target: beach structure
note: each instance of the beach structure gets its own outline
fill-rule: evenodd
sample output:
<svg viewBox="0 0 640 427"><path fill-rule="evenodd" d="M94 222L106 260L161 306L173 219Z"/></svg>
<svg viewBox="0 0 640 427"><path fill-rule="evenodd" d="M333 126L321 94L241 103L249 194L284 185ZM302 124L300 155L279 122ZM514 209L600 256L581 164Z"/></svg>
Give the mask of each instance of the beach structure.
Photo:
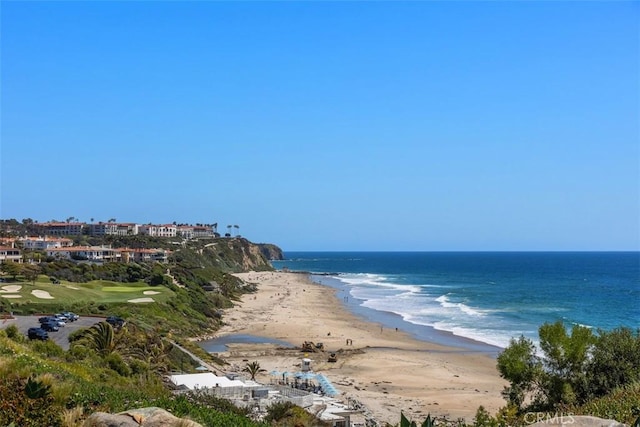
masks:
<svg viewBox="0 0 640 427"><path fill-rule="evenodd" d="M205 390L219 397L231 400L239 400L248 401L253 398L265 394L263 386L257 382L246 380L240 380L236 375L224 376L218 376L210 372L190 374L182 374L170 375L169 380L180 390Z"/></svg>
<svg viewBox="0 0 640 427"><path fill-rule="evenodd" d="M332 427L351 427L350 417L356 412L334 397L339 394L324 375L307 372L301 372L293 374L272 371L270 375L279 377L284 374L306 382L316 379L319 385L315 387L295 388L292 383L285 383L265 385L244 379L236 374L229 374L225 376L218 376L211 372L191 374L177 374L169 376L169 380L174 384L178 393L190 390L197 390L209 392L216 396L230 400L237 406L253 408L257 413L266 413L267 408L275 402L288 401L307 410L321 420L329 422Z"/></svg>
<svg viewBox="0 0 640 427"><path fill-rule="evenodd" d="M239 380L233 379L226 376L218 376L210 372L204 373L171 375L169 379L170 379L172 383L179 387L185 387L190 390L194 390L206 388L215 388L246 387L245 383Z"/></svg>

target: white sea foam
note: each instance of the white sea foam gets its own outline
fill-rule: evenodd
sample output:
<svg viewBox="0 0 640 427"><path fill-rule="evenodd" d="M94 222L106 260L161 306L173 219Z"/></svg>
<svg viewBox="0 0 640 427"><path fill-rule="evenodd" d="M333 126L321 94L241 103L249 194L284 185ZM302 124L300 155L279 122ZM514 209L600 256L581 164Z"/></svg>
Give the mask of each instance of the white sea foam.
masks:
<svg viewBox="0 0 640 427"><path fill-rule="evenodd" d="M380 282L383 276L375 276L375 282L373 277L357 282L368 286L356 286L351 289L351 294L355 297L363 300L362 306L375 310L389 312L399 315L404 321L417 325L427 326L459 336L501 347L506 347L513 333L508 325L502 324L500 319L491 315L492 310L483 310L458 302L452 302L448 295L432 296L425 292L424 286L404 285ZM480 318L482 318L482 327L477 327Z"/></svg>
<svg viewBox="0 0 640 427"><path fill-rule="evenodd" d="M358 273L354 274L344 274L337 277L342 282L349 285L381 285L385 284L385 276L375 274L367 273Z"/></svg>
<svg viewBox="0 0 640 427"><path fill-rule="evenodd" d="M440 303L442 307L447 308L455 308L471 316L481 317L486 315L484 312L478 309L475 309L463 303L453 303L449 301L447 295L443 295L435 299Z"/></svg>
<svg viewBox="0 0 640 427"><path fill-rule="evenodd" d="M514 325L508 324L499 316L506 311L500 310L480 309L461 302L455 302L455 296L449 293L445 294L435 288L451 288L446 285L417 285L394 283L393 276L367 273L346 273L334 277L348 287L350 295L362 301L362 306L378 311L393 313L401 317L404 321L417 325L427 326L462 337L500 347L506 347L511 337L519 334L512 330ZM525 336L535 336L537 331L532 331Z"/></svg>
<svg viewBox="0 0 640 427"><path fill-rule="evenodd" d="M510 339L510 335L504 331L466 327L453 325L444 322L434 325L434 328L440 330L450 332L457 336L473 339L473 340L504 348L508 346Z"/></svg>
<svg viewBox="0 0 640 427"><path fill-rule="evenodd" d="M414 285L400 284L391 282L389 277L377 274L365 273L361 273L357 274L347 274L339 276L338 279L342 282L352 287L360 287L360 289L373 289L380 288L396 290L402 293L408 292L409 293L417 294L421 292L422 288L421 286Z"/></svg>

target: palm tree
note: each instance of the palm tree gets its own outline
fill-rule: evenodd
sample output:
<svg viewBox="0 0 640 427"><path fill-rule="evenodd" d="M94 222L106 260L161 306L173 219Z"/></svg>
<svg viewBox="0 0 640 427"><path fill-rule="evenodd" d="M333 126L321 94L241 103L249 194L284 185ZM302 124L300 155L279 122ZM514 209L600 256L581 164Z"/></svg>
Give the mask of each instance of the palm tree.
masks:
<svg viewBox="0 0 640 427"><path fill-rule="evenodd" d="M245 367L244 367L242 371L247 372L250 376L250 380L254 381L257 374L261 372L265 372L266 370L260 367L260 364L256 361L252 361L254 362L247 363Z"/></svg>
<svg viewBox="0 0 640 427"><path fill-rule="evenodd" d="M141 331L128 335L129 343L127 349L123 349L123 356L132 359L142 360L150 369L160 372L167 372L170 366L169 353L173 347L172 344L164 340L157 335L153 336Z"/></svg>
<svg viewBox="0 0 640 427"><path fill-rule="evenodd" d="M239 235L239 225L235 225L233 226L236 230L236 232L235 233L237 238Z"/></svg>
<svg viewBox="0 0 640 427"><path fill-rule="evenodd" d="M104 322L100 322L87 329L86 331L78 342L77 344L95 350L99 355L106 356L115 351L116 344L114 330L110 323Z"/></svg>
<svg viewBox="0 0 640 427"><path fill-rule="evenodd" d="M227 225L227 230L228 230L226 234L227 237L231 237L231 233L232 225Z"/></svg>

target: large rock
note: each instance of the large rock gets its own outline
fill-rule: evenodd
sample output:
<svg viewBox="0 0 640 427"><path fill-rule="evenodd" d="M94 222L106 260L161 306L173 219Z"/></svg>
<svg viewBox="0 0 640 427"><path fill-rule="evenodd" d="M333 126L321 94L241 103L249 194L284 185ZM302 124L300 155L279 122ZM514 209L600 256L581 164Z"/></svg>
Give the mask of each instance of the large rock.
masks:
<svg viewBox="0 0 640 427"><path fill-rule="evenodd" d="M537 422L528 425L528 427L626 427L626 425L614 420L598 418L599 417L585 416L565 415L561 416L556 414L556 415L546 417L536 413L536 418L534 418Z"/></svg>
<svg viewBox="0 0 640 427"><path fill-rule="evenodd" d="M101 412L97 412L93 414L84 422L83 427L203 427L202 425L190 420L181 419L175 416L163 409L155 407L135 409L116 414L112 414Z"/></svg>

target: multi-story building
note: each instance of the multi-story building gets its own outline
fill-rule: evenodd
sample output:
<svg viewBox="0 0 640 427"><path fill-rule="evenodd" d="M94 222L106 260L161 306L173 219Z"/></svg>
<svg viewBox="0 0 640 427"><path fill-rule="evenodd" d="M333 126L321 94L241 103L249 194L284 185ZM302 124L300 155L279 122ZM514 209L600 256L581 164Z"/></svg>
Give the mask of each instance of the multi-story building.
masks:
<svg viewBox="0 0 640 427"><path fill-rule="evenodd" d="M146 225L140 225L138 229L140 234L148 235L154 237L177 237L177 226L172 224L158 225L148 224Z"/></svg>
<svg viewBox="0 0 640 427"><path fill-rule="evenodd" d="M177 226L177 233L183 237L187 239L206 237L214 237L214 231L212 227L199 225L194 226L188 225Z"/></svg>
<svg viewBox="0 0 640 427"><path fill-rule="evenodd" d="M215 236L213 227L207 226L194 226L193 229L193 236L194 238L205 237L213 237Z"/></svg>
<svg viewBox="0 0 640 427"><path fill-rule="evenodd" d="M41 235L56 236L66 236L81 235L84 227L86 223L76 222L47 222L43 223L32 224L37 233Z"/></svg>
<svg viewBox="0 0 640 427"><path fill-rule="evenodd" d="M20 249L12 247L0 247L0 262L9 261L18 262L18 263L22 262L22 255Z"/></svg>
<svg viewBox="0 0 640 427"><path fill-rule="evenodd" d="M138 225L134 223L99 222L94 224L88 224L89 234L93 236L115 235L120 236L125 236L134 235L138 234Z"/></svg>
<svg viewBox="0 0 640 427"><path fill-rule="evenodd" d="M123 249L118 249L121 253L121 257L123 262L150 262L154 261L159 262L167 262L170 251L163 249L148 249L138 248L134 249L130 248L125 248Z"/></svg>
<svg viewBox="0 0 640 427"><path fill-rule="evenodd" d="M194 226L184 225L182 225L177 227L177 233L181 236L186 239L192 239L194 236Z"/></svg>
<svg viewBox="0 0 640 427"><path fill-rule="evenodd" d="M46 250L47 256L48 256L58 259L63 259L81 261L106 262L116 262L120 260L121 254L119 250L101 246L94 246L90 247L86 246L75 246L77 247L55 248L51 248Z"/></svg>
<svg viewBox="0 0 640 427"><path fill-rule="evenodd" d="M51 248L55 248L68 247L72 246L73 242L71 239L65 238L59 238L53 237L42 236L38 237L25 237L16 239L22 244L23 249L36 250L45 250Z"/></svg>

